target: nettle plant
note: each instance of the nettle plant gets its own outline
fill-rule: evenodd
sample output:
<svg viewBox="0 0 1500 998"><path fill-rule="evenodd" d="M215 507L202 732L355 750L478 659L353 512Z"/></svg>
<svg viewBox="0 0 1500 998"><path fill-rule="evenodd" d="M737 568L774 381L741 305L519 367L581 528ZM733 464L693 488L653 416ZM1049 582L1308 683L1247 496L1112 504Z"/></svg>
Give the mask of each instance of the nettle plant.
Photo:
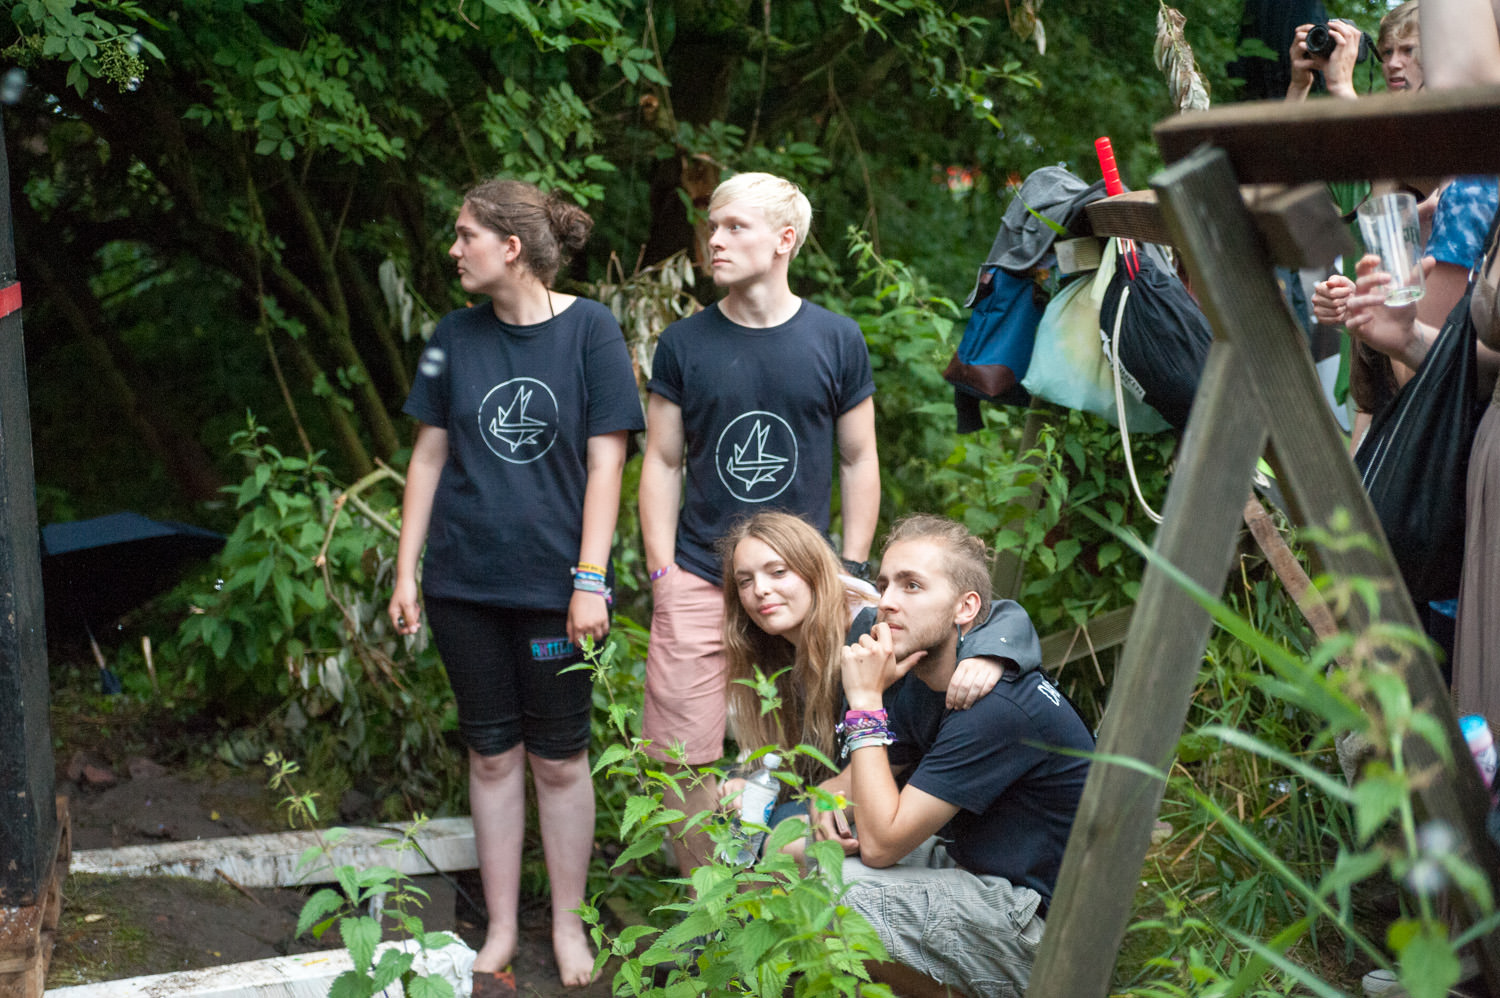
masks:
<svg viewBox="0 0 1500 998"><path fill-rule="evenodd" d="M416 912L429 896L412 881L392 866L359 867L333 863L332 850L349 835L344 827L319 831L316 794L297 791L291 780L299 771L298 764L272 751L262 760L271 771L270 788L288 793L281 803L293 828L302 825L313 831L317 844L306 849L299 860L297 871L307 876L315 872L331 876L337 887L324 887L311 894L298 917L297 936L310 932L317 939L336 924L354 965L334 979L327 998L370 998L399 981L404 994L410 998L455 998L452 984L438 973L424 972L430 953L461 941L449 932L427 932ZM379 843L398 853L419 849L416 840L426 822L420 814L401 835ZM395 946L379 946L390 929Z"/></svg>
<svg viewBox="0 0 1500 998"><path fill-rule="evenodd" d="M1442 998L1461 977L1460 950L1500 926L1500 919L1484 872L1459 851L1456 831L1439 821L1420 818L1415 796L1432 774L1413 769L1405 749L1412 738L1423 740L1447 765L1471 765L1469 758L1453 759L1438 719L1413 704L1405 674L1428 639L1417 630L1378 620L1379 594L1370 580L1318 579L1322 596L1343 620L1357 602L1371 624L1357 632L1342 632L1304 651L1201 588L1137 542L1137 550L1187 589L1210 614L1218 627L1173 772L1155 774L1167 784L1172 838L1147 866L1161 893L1146 905L1127 939L1127 953L1154 945L1121 991L1129 995L1341 995L1352 983L1325 979L1352 966L1385 970L1412 998ZM1365 745L1364 762L1351 784L1340 771L1333 747L1353 735ZM1385 918L1362 909L1361 898L1388 888L1399 885L1399 914ZM1454 930L1445 912L1465 899L1478 918L1466 928Z"/></svg>
<svg viewBox="0 0 1500 998"><path fill-rule="evenodd" d="M867 921L841 903L843 850L834 842L812 842L805 823L785 822L768 832L761 860L745 867L727 860L738 834L726 814L707 810L690 816L664 803L667 796L680 797L681 780L644 751L647 743L631 732L632 702L617 698L609 685L620 645L610 641L587 665L608 702L605 712L617 738L596 758L595 779L625 779L635 786L625 801L619 828L624 847L612 866L618 874L661 853L675 822L706 830L714 844L714 858L674 884L692 888L689 896L657 905L651 915L666 925L632 924L611 936L594 905L585 905L581 913L599 949L598 967L613 957L622 961L612 983L614 994L647 998L694 995L814 996L835 995L891 996L888 987L870 984L865 962L887 959L882 945ZM800 798L825 809L845 804L818 788L803 785L791 770L796 755L809 754L828 764L811 746L783 750L770 746L751 755L751 761L769 751L783 752L784 764L775 774ZM806 834L807 872L782 849ZM686 779L723 778L723 772L708 767Z"/></svg>

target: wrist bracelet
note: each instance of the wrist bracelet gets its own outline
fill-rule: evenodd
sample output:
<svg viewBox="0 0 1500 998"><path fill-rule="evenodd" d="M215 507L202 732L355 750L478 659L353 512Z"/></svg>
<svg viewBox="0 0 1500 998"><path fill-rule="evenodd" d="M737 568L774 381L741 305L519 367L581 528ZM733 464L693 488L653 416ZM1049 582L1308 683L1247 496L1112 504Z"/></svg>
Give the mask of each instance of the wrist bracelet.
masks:
<svg viewBox="0 0 1500 998"><path fill-rule="evenodd" d="M570 569L573 580L573 589L578 592L585 592L597 594L603 596L608 606L613 604L612 592L608 585L604 574L586 570L582 567Z"/></svg>
<svg viewBox="0 0 1500 998"><path fill-rule="evenodd" d="M607 574L607 569L603 566L596 565L589 563L579 562L575 569L578 571L585 571L595 573L602 576Z"/></svg>
<svg viewBox="0 0 1500 998"><path fill-rule="evenodd" d="M881 731L864 733L846 739L840 753L841 759L846 759L855 751L861 748L875 746L889 746L897 740L886 729Z"/></svg>
<svg viewBox="0 0 1500 998"><path fill-rule="evenodd" d="M649 581L653 582L659 580L667 574L675 567L673 563L670 563L649 573Z"/></svg>

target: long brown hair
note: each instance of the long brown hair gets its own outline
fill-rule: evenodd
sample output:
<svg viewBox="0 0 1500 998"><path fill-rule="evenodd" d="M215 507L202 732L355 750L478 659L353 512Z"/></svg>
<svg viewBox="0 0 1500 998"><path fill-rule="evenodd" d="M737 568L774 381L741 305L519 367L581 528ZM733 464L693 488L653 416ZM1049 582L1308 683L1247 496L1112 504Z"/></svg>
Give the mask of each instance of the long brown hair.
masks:
<svg viewBox="0 0 1500 998"><path fill-rule="evenodd" d="M805 742L834 760L834 729L841 690L840 659L849 621L849 591L840 577L841 565L826 539L806 521L786 513L762 512L740 522L720 541L724 598L724 638L727 661L728 701L740 750L753 750L772 743L785 747ZM801 630L803 641L800 650L784 638L768 634L754 623L740 602L734 568L734 551L747 538L760 540L779 554L789 570L807 582L813 597ZM755 689L741 680L754 681L757 667L763 676L774 679L780 706L763 714L761 701ZM795 770L805 780L816 782L833 775L813 759L799 757Z"/></svg>

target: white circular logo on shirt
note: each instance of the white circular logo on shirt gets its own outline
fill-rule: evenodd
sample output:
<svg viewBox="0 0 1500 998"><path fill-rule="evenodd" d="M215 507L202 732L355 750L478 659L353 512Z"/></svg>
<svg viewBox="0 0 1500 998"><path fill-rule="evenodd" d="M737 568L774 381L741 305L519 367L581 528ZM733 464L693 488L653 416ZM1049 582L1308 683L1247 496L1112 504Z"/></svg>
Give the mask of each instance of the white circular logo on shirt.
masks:
<svg viewBox="0 0 1500 998"><path fill-rule="evenodd" d="M480 405L478 415L480 434L491 451L504 460L518 464L525 464L536 460L549 451L557 436L559 420L559 408L555 396L543 382L527 377L517 377L502 383L491 389Z"/></svg>
<svg viewBox="0 0 1500 998"><path fill-rule="evenodd" d="M781 416L765 411L749 411L729 423L721 434L715 448L715 460L721 481L733 496L743 502L755 503L764 502L779 496L788 486L796 475L798 454L797 440L788 423Z"/></svg>

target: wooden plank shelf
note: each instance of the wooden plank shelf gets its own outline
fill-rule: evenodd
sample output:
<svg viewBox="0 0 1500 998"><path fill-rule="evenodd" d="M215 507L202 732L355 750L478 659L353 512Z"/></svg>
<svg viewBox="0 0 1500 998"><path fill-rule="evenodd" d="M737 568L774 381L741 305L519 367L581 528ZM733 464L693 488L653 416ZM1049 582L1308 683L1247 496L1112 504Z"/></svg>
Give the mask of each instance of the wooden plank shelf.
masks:
<svg viewBox="0 0 1500 998"><path fill-rule="evenodd" d="M1202 112L1183 113L1158 123L1153 133L1166 163L1178 162L1203 145L1213 145L1229 155L1238 182L1294 184L1316 181L1374 179L1494 173L1500 160L1500 86L1493 85L1446 90L1375 94L1354 100L1260 101L1227 105Z"/></svg>
<svg viewBox="0 0 1500 998"><path fill-rule="evenodd" d="M1241 194L1270 260L1276 265L1295 269L1326 266L1339 256L1352 253L1357 249L1346 227L1341 223L1335 206L1323 184L1303 184L1293 187L1277 184L1242 186ZM1087 205L1084 211L1096 236L1131 238L1140 241L1169 245L1172 241L1153 190L1141 190L1105 198Z"/></svg>

